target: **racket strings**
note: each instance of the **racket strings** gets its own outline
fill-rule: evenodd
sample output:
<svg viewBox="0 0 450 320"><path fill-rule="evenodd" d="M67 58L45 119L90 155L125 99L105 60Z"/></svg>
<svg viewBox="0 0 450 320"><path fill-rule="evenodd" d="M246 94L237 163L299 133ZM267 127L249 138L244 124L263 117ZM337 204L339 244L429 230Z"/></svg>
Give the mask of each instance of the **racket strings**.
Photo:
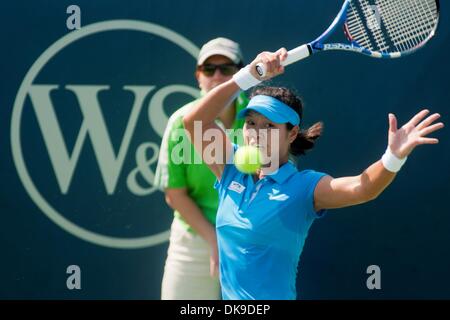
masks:
<svg viewBox="0 0 450 320"><path fill-rule="evenodd" d="M360 44L360 45L373 51L374 50L364 26L364 22L353 1L349 3L351 4L347 13L347 27L351 36L353 40Z"/></svg>
<svg viewBox="0 0 450 320"><path fill-rule="evenodd" d="M369 4L367 0L360 0L360 1L368 27L375 41L377 51L383 52L388 51L389 47L387 40L384 33L382 32L381 25L380 15Z"/></svg>
<svg viewBox="0 0 450 320"><path fill-rule="evenodd" d="M426 40L435 29L437 22L437 8L434 0L397 0L393 1L383 0L378 0L377 4L380 12L380 16L384 23L389 37L395 47L396 51L406 51L417 47Z"/></svg>
<svg viewBox="0 0 450 320"><path fill-rule="evenodd" d="M370 5L369 0L356 0L351 2L347 12L347 29L353 41L370 50L384 53L395 52L405 52L420 47L433 35L438 23L438 8L435 0L376 0L374 5Z"/></svg>

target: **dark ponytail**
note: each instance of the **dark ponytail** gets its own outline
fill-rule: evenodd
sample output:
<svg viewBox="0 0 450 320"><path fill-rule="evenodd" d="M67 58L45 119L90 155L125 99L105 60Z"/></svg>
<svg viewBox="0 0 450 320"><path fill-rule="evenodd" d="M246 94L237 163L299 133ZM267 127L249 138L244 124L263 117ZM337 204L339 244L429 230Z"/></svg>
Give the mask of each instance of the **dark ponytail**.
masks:
<svg viewBox="0 0 450 320"><path fill-rule="evenodd" d="M252 92L251 97L258 95L266 95L278 99L290 107L299 114L301 120L303 123L303 104L301 98L292 90L282 87L258 87ZM290 146L290 153L294 156L304 155L306 151L313 148L317 139L321 136L323 129L323 122L318 122L305 130L300 129L299 133L296 138ZM292 130L293 125L289 123L286 124L288 130Z"/></svg>
<svg viewBox="0 0 450 320"><path fill-rule="evenodd" d="M323 122L317 122L310 127L306 130L301 129L297 137L290 146L290 153L296 156L304 155L306 151L311 149L314 147L316 139L320 137L323 129ZM289 130L294 127L288 122L287 127Z"/></svg>

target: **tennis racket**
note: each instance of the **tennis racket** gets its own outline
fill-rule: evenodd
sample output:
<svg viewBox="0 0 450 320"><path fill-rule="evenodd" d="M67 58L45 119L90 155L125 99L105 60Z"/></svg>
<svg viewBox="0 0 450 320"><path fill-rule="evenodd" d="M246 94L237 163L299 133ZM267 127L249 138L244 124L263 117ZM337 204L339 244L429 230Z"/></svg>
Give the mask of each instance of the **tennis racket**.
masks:
<svg viewBox="0 0 450 320"><path fill-rule="evenodd" d="M288 51L288 58L281 64L286 66L322 51L337 50L356 52L376 58L398 58L412 53L423 47L434 35L439 23L439 0L346 0L337 16L327 30L319 37L313 41ZM343 27L344 33L348 41L341 43L324 43L339 27ZM256 71L260 76L264 77L266 73L265 64L259 63L256 67Z"/></svg>

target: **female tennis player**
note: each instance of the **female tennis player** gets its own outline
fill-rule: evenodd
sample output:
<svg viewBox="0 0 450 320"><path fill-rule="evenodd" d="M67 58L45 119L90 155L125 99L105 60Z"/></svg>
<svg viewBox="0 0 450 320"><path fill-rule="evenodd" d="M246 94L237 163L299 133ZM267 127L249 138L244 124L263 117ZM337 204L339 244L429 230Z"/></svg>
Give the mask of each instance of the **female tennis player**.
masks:
<svg viewBox="0 0 450 320"><path fill-rule="evenodd" d="M425 137L431 133L444 127L443 123L434 123L441 115L435 114L428 116L429 110L422 110L401 128L397 128L397 120L393 114L389 114L388 148L383 156L357 176L334 178L326 174L309 170L298 171L289 159L290 155L298 156L313 147L315 139L321 135L321 124L317 123L308 129L300 129L303 120L301 100L286 88L263 87L256 90L247 107L240 112L240 117L245 117L244 132L244 143L264 148L270 159L274 156L267 151L276 149L279 157L279 166L269 169L263 168L253 175L241 173L232 162L233 156L238 147L230 142L225 133L221 133L221 139L216 139L216 144L221 140L225 142L222 146L215 146L221 151L214 162L209 159L209 167L217 178L215 186L219 192L219 206L216 223L219 252L220 272L223 299L296 299L296 277L297 267L307 233L314 220L328 209L339 208L360 204L373 200L391 183L411 152L420 144L438 144L438 139ZM209 92L183 119L184 125L198 152L205 158L202 151L212 142L203 140L203 134L211 129L222 132L214 121L231 100L242 90L246 90L260 82L283 73L285 68L279 63L287 58L287 51L283 48L274 53L263 52L249 65L242 69L229 80ZM265 78L260 78L254 69L258 63L263 63L267 71ZM274 139L271 131L278 131L278 139ZM198 121L202 122L201 128L193 124ZM256 129L256 136L249 133Z"/></svg>

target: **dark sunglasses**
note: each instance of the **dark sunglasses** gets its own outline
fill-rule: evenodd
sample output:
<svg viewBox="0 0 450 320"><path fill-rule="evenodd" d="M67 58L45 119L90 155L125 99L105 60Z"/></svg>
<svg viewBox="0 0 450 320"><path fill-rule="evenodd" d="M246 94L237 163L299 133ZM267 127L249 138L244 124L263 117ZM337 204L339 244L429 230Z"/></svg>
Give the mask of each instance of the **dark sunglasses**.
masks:
<svg viewBox="0 0 450 320"><path fill-rule="evenodd" d="M235 64L231 63L227 64L221 64L217 65L213 64L207 64L200 66L198 66L198 70L202 72L205 76L210 77L212 77L215 73L218 68L222 75L226 76L230 76L237 72L238 68L239 67Z"/></svg>

